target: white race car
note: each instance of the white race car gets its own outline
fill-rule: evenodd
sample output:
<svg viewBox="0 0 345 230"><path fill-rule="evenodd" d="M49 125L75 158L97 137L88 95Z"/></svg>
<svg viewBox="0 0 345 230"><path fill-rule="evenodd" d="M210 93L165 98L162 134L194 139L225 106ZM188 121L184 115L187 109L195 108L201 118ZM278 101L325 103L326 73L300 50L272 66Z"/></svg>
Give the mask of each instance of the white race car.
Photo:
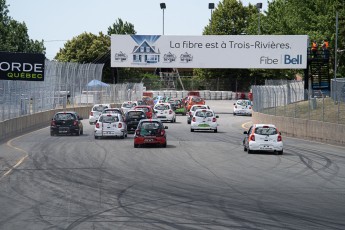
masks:
<svg viewBox="0 0 345 230"><path fill-rule="evenodd" d="M252 102L250 100L246 100L242 99L244 100L237 100L235 104L234 102L233 115L246 115L251 116L252 114Z"/></svg>

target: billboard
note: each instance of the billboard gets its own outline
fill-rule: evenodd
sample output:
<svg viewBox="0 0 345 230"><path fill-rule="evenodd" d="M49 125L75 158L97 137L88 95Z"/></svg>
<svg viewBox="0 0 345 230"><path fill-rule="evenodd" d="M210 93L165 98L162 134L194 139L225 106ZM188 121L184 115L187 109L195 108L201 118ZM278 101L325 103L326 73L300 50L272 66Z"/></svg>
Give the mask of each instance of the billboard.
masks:
<svg viewBox="0 0 345 230"><path fill-rule="evenodd" d="M45 56L42 54L20 53L0 52L0 80L11 80L34 81L44 81L44 68Z"/></svg>
<svg viewBox="0 0 345 230"><path fill-rule="evenodd" d="M244 69L248 68L273 69L306 69L307 59L308 35L217 35L195 36L171 36L149 35L112 35L111 38L111 67L166 68L237 68Z"/></svg>

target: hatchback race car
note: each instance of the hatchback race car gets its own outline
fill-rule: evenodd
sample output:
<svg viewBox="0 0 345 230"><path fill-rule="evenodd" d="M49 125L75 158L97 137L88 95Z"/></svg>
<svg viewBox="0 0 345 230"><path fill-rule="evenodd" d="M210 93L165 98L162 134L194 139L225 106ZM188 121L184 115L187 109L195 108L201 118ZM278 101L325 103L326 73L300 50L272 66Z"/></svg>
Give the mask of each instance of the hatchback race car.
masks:
<svg viewBox="0 0 345 230"><path fill-rule="evenodd" d="M187 117L187 124L190 124L193 116L194 116L195 111L198 109L209 109L211 108L207 105L193 105L189 111Z"/></svg>
<svg viewBox="0 0 345 230"><path fill-rule="evenodd" d="M76 112L72 111L68 111L70 112L57 112L53 117L51 121L50 128L50 135L52 136L60 134L74 134L78 136L83 134L83 125L81 121L83 118L79 116Z"/></svg>
<svg viewBox="0 0 345 230"><path fill-rule="evenodd" d="M251 116L252 114L252 102L249 100L237 100L235 104L234 102L233 115L247 115Z"/></svg>
<svg viewBox="0 0 345 230"><path fill-rule="evenodd" d="M135 101L125 101L121 106L122 111L123 109L124 114L125 114L130 110L134 108L134 107L138 105L139 104Z"/></svg>
<svg viewBox="0 0 345 230"><path fill-rule="evenodd" d="M127 112L125 117L125 121L127 125L127 129L129 133L130 132L134 131L137 127L137 126L142 119L147 119L146 113L143 110L139 109L132 109Z"/></svg>
<svg viewBox="0 0 345 230"><path fill-rule="evenodd" d="M157 119L161 120L162 121L169 121L172 123L176 122L176 115L171 106L169 103L159 103L154 106L154 110L156 114Z"/></svg>
<svg viewBox="0 0 345 230"><path fill-rule="evenodd" d="M156 119L144 119L139 122L139 123L136 130L135 129L134 142L134 148L137 148L144 145L158 145L164 147L168 146L167 145L167 138L166 134L165 129L168 129L168 127L163 125L163 124L160 120Z"/></svg>
<svg viewBox="0 0 345 230"><path fill-rule="evenodd" d="M191 122L191 132L193 132L196 130L213 130L216 134L218 125L217 120L219 117L214 114L213 110L207 109L199 109L195 111L195 112Z"/></svg>
<svg viewBox="0 0 345 230"><path fill-rule="evenodd" d="M281 134L273 124L255 124L250 127L248 131L244 131L245 137L243 141L244 151L248 151L248 153L251 153L255 151L266 151L275 152L281 155L283 154L283 143Z"/></svg>
<svg viewBox="0 0 345 230"><path fill-rule="evenodd" d="M122 115L118 113L105 113L100 116L95 126L94 133L94 135L95 139L105 137L119 137L123 139L128 136L127 135L127 130L126 123L122 121Z"/></svg>
<svg viewBox="0 0 345 230"><path fill-rule="evenodd" d="M89 123L90 125L95 124L101 114L102 114L103 110L111 107L110 104L95 104L92 108L90 113L89 116Z"/></svg>

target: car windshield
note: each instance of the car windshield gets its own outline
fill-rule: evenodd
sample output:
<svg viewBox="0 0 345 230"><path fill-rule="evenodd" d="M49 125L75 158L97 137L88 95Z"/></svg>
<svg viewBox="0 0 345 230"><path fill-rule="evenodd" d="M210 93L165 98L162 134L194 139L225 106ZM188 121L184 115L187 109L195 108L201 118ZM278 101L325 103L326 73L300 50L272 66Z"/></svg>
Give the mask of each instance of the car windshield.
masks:
<svg viewBox="0 0 345 230"><path fill-rule="evenodd" d="M59 113L61 114L56 114L55 119L56 120L75 120L75 116L72 114L68 113L62 114L64 113Z"/></svg>
<svg viewBox="0 0 345 230"><path fill-rule="evenodd" d="M256 134L263 135L276 135L277 133L277 132L276 128L272 127L258 127L256 128L254 133Z"/></svg>
<svg viewBox="0 0 345 230"><path fill-rule="evenodd" d="M154 108L157 110L166 110L170 109L169 105L165 105L161 104L162 105L158 105Z"/></svg>
<svg viewBox="0 0 345 230"><path fill-rule="evenodd" d="M105 106L100 105L98 106L93 107L93 111L95 111L102 112L103 110L108 108L109 107Z"/></svg>
<svg viewBox="0 0 345 230"><path fill-rule="evenodd" d="M111 123L118 122L119 120L117 116L102 116L99 121L105 123Z"/></svg>
<svg viewBox="0 0 345 230"><path fill-rule="evenodd" d="M213 112L209 111L197 111L196 114L196 116L201 117L213 117Z"/></svg>

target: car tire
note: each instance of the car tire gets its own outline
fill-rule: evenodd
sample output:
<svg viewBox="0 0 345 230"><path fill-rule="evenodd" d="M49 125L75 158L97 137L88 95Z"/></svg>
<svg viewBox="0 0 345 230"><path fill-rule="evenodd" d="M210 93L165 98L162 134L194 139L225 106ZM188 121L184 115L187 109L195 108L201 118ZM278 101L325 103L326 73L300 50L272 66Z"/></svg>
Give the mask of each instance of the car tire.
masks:
<svg viewBox="0 0 345 230"><path fill-rule="evenodd" d="M164 148L168 147L167 146L167 143L166 142L161 146Z"/></svg>
<svg viewBox="0 0 345 230"><path fill-rule="evenodd" d="M54 136L54 132L50 132L50 135L53 136Z"/></svg>
<svg viewBox="0 0 345 230"><path fill-rule="evenodd" d="M253 152L253 151L249 149L247 150L248 154L252 154Z"/></svg>
<svg viewBox="0 0 345 230"><path fill-rule="evenodd" d="M283 155L283 150L281 151L276 152L279 154L277 155Z"/></svg>
<svg viewBox="0 0 345 230"><path fill-rule="evenodd" d="M124 132L122 136L120 136L121 139L125 139L125 134Z"/></svg>
<svg viewBox="0 0 345 230"><path fill-rule="evenodd" d="M214 131L214 133L217 133L218 132L216 128Z"/></svg>
<svg viewBox="0 0 345 230"><path fill-rule="evenodd" d="M134 144L134 148L138 148L140 146L138 144Z"/></svg>
<svg viewBox="0 0 345 230"><path fill-rule="evenodd" d="M194 129L191 129L191 132L194 132Z"/></svg>
<svg viewBox="0 0 345 230"><path fill-rule="evenodd" d="M80 134L83 135L83 130L82 128Z"/></svg>

